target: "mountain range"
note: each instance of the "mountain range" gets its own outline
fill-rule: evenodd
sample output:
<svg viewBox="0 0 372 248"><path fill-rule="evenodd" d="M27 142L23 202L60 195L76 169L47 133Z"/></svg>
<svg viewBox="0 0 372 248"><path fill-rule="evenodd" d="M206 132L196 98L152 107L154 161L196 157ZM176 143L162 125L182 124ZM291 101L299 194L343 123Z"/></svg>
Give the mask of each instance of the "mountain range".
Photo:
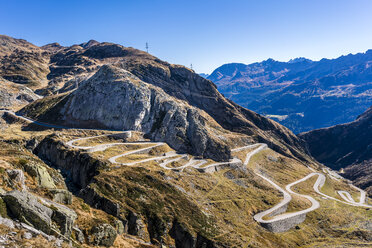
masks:
<svg viewBox="0 0 372 248"><path fill-rule="evenodd" d="M365 111L372 104L372 71L371 67L372 61L372 49L364 53L352 54L334 59L323 59L315 62L305 58L297 58L284 63L270 59L257 63L249 64L233 63L223 65L215 70L207 78L216 84L220 92L233 101L252 110L276 120L296 133L353 121L357 116Z"/></svg>

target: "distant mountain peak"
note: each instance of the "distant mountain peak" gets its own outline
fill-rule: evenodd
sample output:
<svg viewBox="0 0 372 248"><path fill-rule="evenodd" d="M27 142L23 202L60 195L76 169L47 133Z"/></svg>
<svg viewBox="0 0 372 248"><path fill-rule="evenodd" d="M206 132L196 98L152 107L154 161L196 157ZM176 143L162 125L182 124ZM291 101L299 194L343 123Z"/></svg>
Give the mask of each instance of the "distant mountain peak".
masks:
<svg viewBox="0 0 372 248"><path fill-rule="evenodd" d="M98 41L94 40L88 40L90 41L80 44L81 47L85 48L89 48L95 45L100 44Z"/></svg>
<svg viewBox="0 0 372 248"><path fill-rule="evenodd" d="M272 58L269 58L265 60L264 59L263 63L269 63L278 62Z"/></svg>
<svg viewBox="0 0 372 248"><path fill-rule="evenodd" d="M60 49L65 48L63 46L56 42L52 43L50 43L41 47L42 49L50 51L56 51Z"/></svg>
<svg viewBox="0 0 372 248"><path fill-rule="evenodd" d="M204 78L209 78L207 77L211 74L203 73L199 73L200 76Z"/></svg>
<svg viewBox="0 0 372 248"><path fill-rule="evenodd" d="M291 59L287 62L290 63L294 63L309 62L313 62L313 61L304 57L299 57L297 58Z"/></svg>

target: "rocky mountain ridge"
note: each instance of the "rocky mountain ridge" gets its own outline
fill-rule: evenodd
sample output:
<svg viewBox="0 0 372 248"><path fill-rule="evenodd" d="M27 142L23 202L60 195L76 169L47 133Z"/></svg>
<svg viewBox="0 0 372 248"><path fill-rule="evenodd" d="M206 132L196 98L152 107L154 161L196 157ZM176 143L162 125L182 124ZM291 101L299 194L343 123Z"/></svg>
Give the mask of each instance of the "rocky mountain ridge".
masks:
<svg viewBox="0 0 372 248"><path fill-rule="evenodd" d="M368 108L372 102L371 85L372 74L370 67L372 59L372 49L364 53L352 54L334 59L323 59L319 61L313 61L302 58L292 60L288 62L281 62L270 59L261 62L247 65L238 63L226 64L216 69L208 78L216 84L221 92L228 98L243 106L274 119L286 126L296 133L347 122L351 121Z"/></svg>

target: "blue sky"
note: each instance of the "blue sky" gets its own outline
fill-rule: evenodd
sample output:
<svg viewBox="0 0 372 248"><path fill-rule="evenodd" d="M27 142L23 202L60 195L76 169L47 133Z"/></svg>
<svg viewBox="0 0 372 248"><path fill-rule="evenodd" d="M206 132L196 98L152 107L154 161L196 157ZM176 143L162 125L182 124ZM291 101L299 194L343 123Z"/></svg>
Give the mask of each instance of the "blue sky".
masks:
<svg viewBox="0 0 372 248"><path fill-rule="evenodd" d="M372 1L368 0L210 0L124 0L120 1L110 0L82 0L78 1L64 0L35 1L29 0L0 0L0 33L27 40L37 45L42 45L53 42L58 42L63 45L70 45L84 42L90 39L112 42L144 50L146 41L150 45L150 53L169 62L188 66L192 63L195 71L209 73L217 67L225 63L234 62L251 63L269 58L284 61L297 57L305 57L316 60L326 57L333 58L344 54L362 52L372 48Z"/></svg>

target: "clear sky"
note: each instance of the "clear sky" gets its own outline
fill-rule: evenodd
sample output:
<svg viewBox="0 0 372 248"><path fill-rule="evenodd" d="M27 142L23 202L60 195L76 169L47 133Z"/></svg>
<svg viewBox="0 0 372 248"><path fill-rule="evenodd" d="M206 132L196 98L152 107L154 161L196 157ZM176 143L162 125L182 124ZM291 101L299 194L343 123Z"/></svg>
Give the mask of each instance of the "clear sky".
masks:
<svg viewBox="0 0 372 248"><path fill-rule="evenodd" d="M124 0L120 1L110 0L59 0L0 0L0 34L5 34L13 37L25 39L37 45L43 45L54 41L66 46L81 43L92 39L112 42L145 50L145 42L149 42L149 52L158 57L169 62L188 66L192 63L195 71L209 73L222 64L232 62L252 63L269 58L284 61L297 57L305 57L316 60L323 58L333 58L344 54L362 52L372 48L372 0L198 0Z"/></svg>

